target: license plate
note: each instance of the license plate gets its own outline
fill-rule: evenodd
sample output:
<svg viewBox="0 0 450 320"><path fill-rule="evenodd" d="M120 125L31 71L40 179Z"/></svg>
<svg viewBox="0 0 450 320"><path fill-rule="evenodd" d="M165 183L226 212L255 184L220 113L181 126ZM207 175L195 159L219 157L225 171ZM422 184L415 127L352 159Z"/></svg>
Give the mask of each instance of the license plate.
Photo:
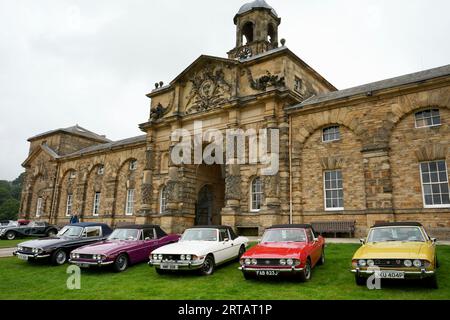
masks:
<svg viewBox="0 0 450 320"><path fill-rule="evenodd" d="M19 254L17 255L19 259L24 261L28 261L29 257L27 255Z"/></svg>
<svg viewBox="0 0 450 320"><path fill-rule="evenodd" d="M90 265L88 264L79 264L77 265L81 268L85 268L84 269L90 268Z"/></svg>
<svg viewBox="0 0 450 320"><path fill-rule="evenodd" d="M405 274L404 272L394 271L381 271L379 274L380 278L383 279L403 279L405 278Z"/></svg>
<svg viewBox="0 0 450 320"><path fill-rule="evenodd" d="M178 265L172 264L161 264L161 269L166 270L178 270Z"/></svg>
<svg viewBox="0 0 450 320"><path fill-rule="evenodd" d="M279 271L267 270L263 270L265 271L258 271L256 272L257 276L277 276L279 275Z"/></svg>

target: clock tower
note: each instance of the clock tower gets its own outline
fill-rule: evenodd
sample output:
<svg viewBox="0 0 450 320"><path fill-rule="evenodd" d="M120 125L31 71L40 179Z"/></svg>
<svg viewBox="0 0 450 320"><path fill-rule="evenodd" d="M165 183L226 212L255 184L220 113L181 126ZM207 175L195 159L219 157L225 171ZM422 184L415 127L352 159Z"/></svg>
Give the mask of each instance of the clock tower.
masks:
<svg viewBox="0 0 450 320"><path fill-rule="evenodd" d="M234 22L236 26L236 47L228 53L230 59L246 59L258 54L260 54L278 47L278 28L281 22L281 19L273 8L264 0L255 0L242 6L234 18Z"/></svg>

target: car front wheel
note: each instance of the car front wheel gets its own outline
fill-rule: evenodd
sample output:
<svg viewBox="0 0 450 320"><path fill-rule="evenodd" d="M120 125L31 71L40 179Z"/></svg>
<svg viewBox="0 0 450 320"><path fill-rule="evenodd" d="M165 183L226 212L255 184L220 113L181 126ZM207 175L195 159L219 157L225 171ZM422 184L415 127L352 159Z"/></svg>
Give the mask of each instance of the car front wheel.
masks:
<svg viewBox="0 0 450 320"><path fill-rule="evenodd" d="M318 262L318 265L324 265L325 263L325 250L323 247L321 256Z"/></svg>
<svg viewBox="0 0 450 320"><path fill-rule="evenodd" d="M128 256L125 254L120 254L116 259L113 265L115 271L117 272L121 272L125 271L128 267L129 262L128 260Z"/></svg>
<svg viewBox="0 0 450 320"><path fill-rule="evenodd" d="M214 273L215 265L213 257L210 255L208 255L205 259L205 260L200 270L200 274L204 276L208 276L213 274Z"/></svg>
<svg viewBox="0 0 450 320"><path fill-rule="evenodd" d="M14 240L16 237L16 233L12 231L10 231L6 233L6 236L7 240Z"/></svg>
<svg viewBox="0 0 450 320"><path fill-rule="evenodd" d="M65 251L61 249L59 250L57 250L54 254L53 252L52 259L52 263L59 266L65 264L67 260L67 255Z"/></svg>
<svg viewBox="0 0 450 320"><path fill-rule="evenodd" d="M310 280L311 280L312 274L312 272L311 261L308 259L302 272L300 273L299 278L300 282L306 282Z"/></svg>

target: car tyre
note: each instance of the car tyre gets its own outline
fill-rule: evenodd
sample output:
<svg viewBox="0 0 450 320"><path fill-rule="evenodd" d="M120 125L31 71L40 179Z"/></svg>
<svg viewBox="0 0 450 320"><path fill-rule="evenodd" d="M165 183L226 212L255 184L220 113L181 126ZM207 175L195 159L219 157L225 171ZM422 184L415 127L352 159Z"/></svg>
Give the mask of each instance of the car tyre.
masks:
<svg viewBox="0 0 450 320"><path fill-rule="evenodd" d="M360 276L356 274L355 277L355 282L357 286L363 286L367 284L367 280L363 277Z"/></svg>
<svg viewBox="0 0 450 320"><path fill-rule="evenodd" d="M14 240L16 237L16 233L13 231L8 231L5 236L7 240Z"/></svg>
<svg viewBox="0 0 450 320"><path fill-rule="evenodd" d="M114 271L118 273L123 272L128 268L129 263L129 259L127 255L125 254L120 254L115 260L113 265Z"/></svg>
<svg viewBox="0 0 450 320"><path fill-rule="evenodd" d="M317 264L320 265L324 265L325 263L325 247L324 249L323 247L321 256Z"/></svg>
<svg viewBox="0 0 450 320"><path fill-rule="evenodd" d="M245 246L243 245L242 245L239 250L238 256L238 260L240 260L243 255L245 254L246 250Z"/></svg>
<svg viewBox="0 0 450 320"><path fill-rule="evenodd" d="M312 276L312 268L310 259L308 257L308 259L305 265L304 270L300 272L299 277L299 281L304 283L310 281Z"/></svg>
<svg viewBox="0 0 450 320"><path fill-rule="evenodd" d="M204 276L209 276L213 274L215 270L215 264L214 259L212 255L208 255L205 259L205 260L201 268L200 269L200 274Z"/></svg>
<svg viewBox="0 0 450 320"><path fill-rule="evenodd" d="M431 277L427 279L426 278L427 286L432 289L437 289L439 288L437 278L437 276L435 275Z"/></svg>
<svg viewBox="0 0 450 320"><path fill-rule="evenodd" d="M67 254L64 250L60 249L59 249L52 254L51 259L52 264L58 266L64 265L67 261Z"/></svg>

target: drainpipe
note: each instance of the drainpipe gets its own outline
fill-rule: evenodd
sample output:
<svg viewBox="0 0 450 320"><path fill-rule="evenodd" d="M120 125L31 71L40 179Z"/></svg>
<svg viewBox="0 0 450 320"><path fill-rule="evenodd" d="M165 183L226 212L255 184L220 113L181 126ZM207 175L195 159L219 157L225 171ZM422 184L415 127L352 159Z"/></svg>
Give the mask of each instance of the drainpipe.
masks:
<svg viewBox="0 0 450 320"><path fill-rule="evenodd" d="M289 115L289 178L290 188L289 192L290 196L290 224L293 224L293 185L292 166L292 150L293 146L292 139L292 117L293 116Z"/></svg>
<svg viewBox="0 0 450 320"><path fill-rule="evenodd" d="M57 217L57 207L56 209L57 203L58 193L59 183L58 185L60 170L60 164L58 160L57 164L56 175L53 182L53 189L51 205L50 212L49 223L56 223L56 218L53 222L52 219L54 219L55 214Z"/></svg>

